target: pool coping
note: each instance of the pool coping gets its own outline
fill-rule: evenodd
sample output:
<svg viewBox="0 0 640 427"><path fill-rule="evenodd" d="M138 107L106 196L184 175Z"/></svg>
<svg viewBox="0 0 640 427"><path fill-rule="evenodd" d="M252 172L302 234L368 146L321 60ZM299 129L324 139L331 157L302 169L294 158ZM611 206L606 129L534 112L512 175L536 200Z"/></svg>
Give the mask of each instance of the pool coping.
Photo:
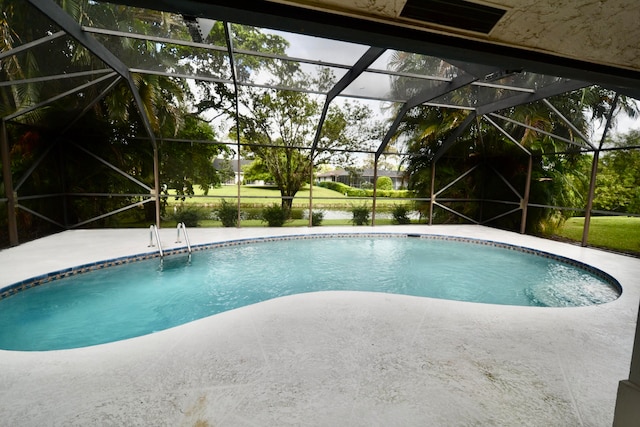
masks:
<svg viewBox="0 0 640 427"><path fill-rule="evenodd" d="M490 246L529 254L557 261L583 270L595 276L616 289L620 297L624 291L619 281L610 274L598 268L586 263L572 258L533 248L498 241L449 235L423 233L385 232L341 233L333 232L331 233L299 234L292 234L277 236L249 237L222 241L196 244L190 247L191 252L195 252L255 243L293 240L382 237L397 238L416 238L470 243L482 246ZM158 251L153 251L92 262L45 273L18 281L0 288L0 300L6 299L23 291L62 279L93 271L140 261L162 257ZM164 257L189 253L189 247L183 246L164 250Z"/></svg>

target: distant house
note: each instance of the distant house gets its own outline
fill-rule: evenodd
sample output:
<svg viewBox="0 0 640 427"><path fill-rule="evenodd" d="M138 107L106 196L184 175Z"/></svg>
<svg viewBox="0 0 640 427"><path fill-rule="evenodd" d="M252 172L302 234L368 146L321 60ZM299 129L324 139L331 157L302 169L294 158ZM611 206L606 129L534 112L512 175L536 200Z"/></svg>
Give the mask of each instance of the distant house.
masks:
<svg viewBox="0 0 640 427"><path fill-rule="evenodd" d="M238 159L226 159L216 158L213 162L214 167L218 170L230 167L233 171L234 175L234 178L227 179L223 184L237 184L239 179L241 183L244 179L244 173L242 170L243 167L252 163L254 160L246 160L244 159L240 160L240 170L238 170Z"/></svg>
<svg viewBox="0 0 640 427"><path fill-rule="evenodd" d="M317 174L317 179L319 182L326 181L340 182L350 186L360 188L364 182L373 185L374 177L374 170L370 168L362 170L357 176L352 176L349 172L343 169L338 169ZM378 170L378 177L387 176L391 178L395 190L402 188L404 183L404 171L398 171Z"/></svg>

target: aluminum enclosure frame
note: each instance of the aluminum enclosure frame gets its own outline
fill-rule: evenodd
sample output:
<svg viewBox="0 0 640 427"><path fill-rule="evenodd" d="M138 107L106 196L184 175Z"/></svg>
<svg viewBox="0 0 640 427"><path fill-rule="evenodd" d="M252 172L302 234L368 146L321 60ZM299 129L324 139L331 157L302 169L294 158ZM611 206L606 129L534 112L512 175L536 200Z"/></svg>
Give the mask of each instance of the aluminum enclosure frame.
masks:
<svg viewBox="0 0 640 427"><path fill-rule="evenodd" d="M485 87L500 86L490 84L487 77L509 73L509 69L488 65L489 60L512 67L516 57L517 65L524 64L534 71L549 70L576 73L580 76L588 76L612 85L624 83L625 87L611 86L625 93L634 93L638 84L637 76L627 70L612 70L600 67L579 71L574 68L585 64L548 57L536 62L524 59L511 50L504 50L472 43L472 47L483 53L483 60L468 47L463 49L457 45L455 40L444 37L418 42L414 37L417 32L407 29L398 29L382 34L391 29L386 26L360 22L349 29L340 26L335 37L357 42L366 34L373 40L379 40L384 34L387 47L401 42L416 48L416 52L427 51L431 54L447 52L446 60L466 72L454 79L444 79L438 87L426 90L405 102L375 152L374 181L377 177L378 161L405 115L410 109L420 105L439 105L431 103L438 97L467 85L476 85ZM15 49L21 51L66 34L70 35L108 65L122 78L126 80L135 99L154 151L155 182L153 195L156 205L156 221L159 226L159 177L156 139L131 75L135 72L154 74L154 71L129 68L94 38L91 34L108 34L116 36L132 36L126 33L80 26L75 22L51 0L27 0L44 13L64 30ZM339 18L337 22L324 23L318 18L327 16L321 13L309 12L292 15L292 8L278 6L266 12L255 10L259 3L249 1L230 7L218 2L160 0L159 4L161 8L185 14L197 9L197 16L213 17L215 13L242 23L266 22L277 28L289 30L302 28L304 22L304 32L316 35L324 35L336 29L336 25L352 22L351 18ZM545 98L590 85L586 82L566 79L558 83L535 90L512 87L508 88L522 93L491 104L480 105L472 109L472 113L450 137L436 155L434 163L441 158L474 119L482 118L497 126L488 116L506 120L524 127L529 126L497 114L500 110L540 100L544 101L568 126L578 130ZM320 132L329 104L386 49L372 46L328 93L311 150L312 154L317 146ZM268 56L283 59L297 59L234 49L228 35L227 50L234 70L233 53ZM203 43L183 41L148 36L150 40L223 50L219 47L211 47ZM23 113L47 104L55 99L49 99L24 110L7 116L3 120L11 120ZM146 6L135 0L116 0L117 3ZM589 146L585 151L597 151L596 147L580 134ZM237 92L238 85L248 85L236 80L234 75L231 82ZM478 60L476 64L460 61L462 56ZM566 142L579 145L575 142L546 132L550 136ZM326 63L296 58L309 64L326 65ZM375 224L375 204L376 196L374 187L373 216ZM8 195L7 201L17 202L12 195ZM276 15L287 18L273 22ZM306 91L298 88L278 88L281 89ZM522 222L521 231L526 223L526 214ZM537 132L546 133L540 129L530 127ZM551 60L558 60L559 64L550 64ZM313 207L311 194L308 206ZM146 37L134 34L135 39ZM71 90L55 98L66 96ZM17 53L9 51L2 56ZM459 109L463 106L447 106ZM252 13L245 13L249 8Z"/></svg>
<svg viewBox="0 0 640 427"><path fill-rule="evenodd" d="M640 99L640 71L617 68L475 41L463 40L440 34L432 34L379 22L367 21L274 3L265 8L265 2L242 0L231 5L221 0L158 0L152 5L158 9L186 15L218 19L225 22L227 49L231 64L232 80L237 99L238 87L251 84L236 81L233 53L247 55L260 53L235 50L229 33L228 22L240 23L365 44L370 48L325 95L326 99L311 148L312 153L317 150L322 126L331 102L337 97L387 49L399 49L439 57L458 67L463 73L449 80L443 79L434 87L424 90L407 100L394 100L403 104L374 153L374 182L378 174L378 163L406 114L413 108L422 105L430 105L471 110L466 118L451 134L436 154L431 165L432 186L429 201L431 223L435 205L474 223L484 223L460 213L445 204L447 199L438 197L475 169L471 168L440 189L435 188L436 165L474 121L483 120L497 129L528 156L528 167L525 188L520 192L497 171L498 176L521 201L514 207L484 222L522 211L520 233L525 233L528 207L550 207L529 203L533 155L494 120L502 120L527 128L578 147L582 153L593 153L588 199L585 209L585 223L581 245L587 246L590 219L592 212L598 161L606 137L611 125L612 116L619 94ZM40 100L0 118L0 148L5 194L0 203L6 205L8 216L8 233L11 246L19 243L16 210L20 209L63 228L79 227L98 219L151 202L155 203L156 226L160 226L160 179L157 136L154 131L133 78L132 73L159 73L155 71L128 67L93 36L107 32L80 26L52 0L27 0L29 4L39 10L63 30L0 53L1 60L68 35L81 44L111 69L69 75L55 74L51 76L0 83L4 86L70 78L92 74L104 74L90 82L75 87L50 98ZM125 81L133 97L153 150L154 178L153 186L134 181L149 193L140 195L144 200L69 226L58 222L20 204L20 200L72 195L72 193L18 196L18 190L47 154L43 154L17 183L13 182L6 123L64 97L110 79L114 80L93 102L97 102L121 79ZM616 92L601 140L597 144L591 141L546 98L585 87L595 84ZM488 88L493 87L490 76L519 70L563 77L562 81L534 90L514 88L519 94L490 103L469 107L438 103L437 98L470 84ZM580 138L581 142L556 135L505 116L499 111L540 100ZM628 384L636 388L640 382L640 333L636 327L636 341ZM90 156L129 179L135 178L84 149ZM115 0L119 4L148 7L150 2L142 0ZM327 65L320 61L297 59L312 65ZM373 226L375 222L376 190L373 191ZM182 42L186 46L206 47L197 42ZM281 89L314 92L308 89L279 87ZM309 198L309 211L313 210L312 192ZM91 196L114 196L107 193L96 193ZM493 201L514 206L513 201ZM236 125L238 121L238 105L236 101ZM618 396L626 396L621 386ZM238 184L238 208L240 203L240 188ZM241 145L238 132L238 153ZM222 81L212 77L210 81Z"/></svg>

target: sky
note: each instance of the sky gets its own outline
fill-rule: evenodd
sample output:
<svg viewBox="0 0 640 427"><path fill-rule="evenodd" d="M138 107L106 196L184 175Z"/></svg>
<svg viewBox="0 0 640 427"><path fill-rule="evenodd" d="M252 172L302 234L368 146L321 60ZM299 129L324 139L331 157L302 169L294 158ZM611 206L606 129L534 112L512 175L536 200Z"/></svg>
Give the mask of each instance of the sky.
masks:
<svg viewBox="0 0 640 427"><path fill-rule="evenodd" d="M640 129L640 117L631 118L626 116L620 116L617 121L615 129L615 133L625 133L631 130L636 129Z"/></svg>
<svg viewBox="0 0 640 427"><path fill-rule="evenodd" d="M618 134L618 135L622 134L627 133L631 130L636 130L640 129L640 116L633 118L629 117L624 114L619 114L614 125L609 131L608 134L609 137ZM602 134L604 130L604 124L601 124L598 128L594 130L593 137L593 142L597 143L595 145L599 144ZM638 101L635 102L638 104Z"/></svg>

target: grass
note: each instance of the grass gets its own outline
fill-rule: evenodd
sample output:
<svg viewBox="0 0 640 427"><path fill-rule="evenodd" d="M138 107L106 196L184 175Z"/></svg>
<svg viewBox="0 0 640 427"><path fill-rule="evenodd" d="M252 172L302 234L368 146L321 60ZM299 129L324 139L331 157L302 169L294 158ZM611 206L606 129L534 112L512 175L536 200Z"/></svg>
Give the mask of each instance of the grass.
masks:
<svg viewBox="0 0 640 427"><path fill-rule="evenodd" d="M592 217L588 242L590 246L598 247L640 256L640 218L619 216ZM367 203L371 208L371 201L347 197L337 192L320 187L313 187L314 209L329 209L349 211L352 206ZM261 206L280 202L279 192L276 188L241 186L241 196L248 198L242 201L243 208L250 207L260 208ZM208 196L188 198L184 204L205 205L207 210L219 204L222 198L235 199L237 195L237 186L224 186L210 191ZM561 229L554 236L577 242L582 241L582 232L585 218L575 217L567 220ZM129 213L123 213L124 217L118 220L119 226L132 227L148 227L150 222L131 217ZM294 201L294 208L303 209L308 207L309 189L304 189L298 193ZM353 225L350 219L326 219L322 221L322 226L348 226ZM383 210L391 208L395 204L404 203L400 200L379 198L376 205ZM253 220L243 220L240 225L244 227L266 227L266 223L253 218ZM286 222L284 227L308 226L308 219L297 219ZM199 227L222 227L221 221L201 220ZM376 218L376 225L392 225L392 219ZM176 221L171 219L163 220L162 227L176 227ZM179 204L183 202L171 200L167 212L171 212L173 204ZM419 222L414 220L414 224Z"/></svg>
<svg viewBox="0 0 640 427"><path fill-rule="evenodd" d="M366 203L371 206L373 198L358 198L348 197L338 192L321 187L313 186L313 202L315 207L342 210L349 210L351 206ZM242 206L259 206L280 203L280 192L276 187L254 186L241 186L240 198ZM236 185L224 185L218 188L210 189L207 195L199 188L195 188L196 196L185 199L184 203L188 204L211 205L218 205L222 199L233 200L237 199L238 189ZM309 204L309 188L305 187L297 193L293 201L293 208L307 208ZM403 202L397 199L377 198L376 206L390 206ZM170 206L184 202L170 197L168 201Z"/></svg>
<svg viewBox="0 0 640 427"><path fill-rule="evenodd" d="M188 207L196 207L204 213L211 213L220 205L223 198L236 204L238 188L236 185L225 185L218 188L210 189L207 196L197 185L194 189L196 193L194 197L187 197L184 201L174 199L175 191L170 190L166 212L162 221L162 227L176 227L176 221L172 216L173 208ZM351 211L351 207L365 205L371 210L373 203L372 198L365 198L349 197L338 192L321 187L313 186L313 206L315 210ZM241 186L241 209L245 214L251 211L255 212L268 205L281 203L280 191L275 187L257 186ZM124 212L113 217L115 224L120 227L148 227L150 222L141 218L141 210L133 210ZM412 204L411 200L388 198L378 198L376 202L376 212L391 212L394 205L403 204ZM309 206L309 188L307 187L297 193L293 203L293 208L299 210L306 210ZM323 219L321 226L353 226L351 219L346 219ZM244 219L239 226L246 227L265 227L268 225L259 219ZM210 219L200 219L198 227L222 227L222 222ZM285 222L284 227L308 226L309 219L296 219ZM393 225L393 219L377 217L375 221L376 225ZM412 223L420 223L415 219Z"/></svg>
<svg viewBox="0 0 640 427"><path fill-rule="evenodd" d="M588 242L590 246L600 247L633 254L640 255L640 218L636 217L614 216L608 216L606 217L592 217L590 224ZM564 225L557 233L558 236L580 242L582 238L584 223L584 217L575 217L567 220Z"/></svg>

